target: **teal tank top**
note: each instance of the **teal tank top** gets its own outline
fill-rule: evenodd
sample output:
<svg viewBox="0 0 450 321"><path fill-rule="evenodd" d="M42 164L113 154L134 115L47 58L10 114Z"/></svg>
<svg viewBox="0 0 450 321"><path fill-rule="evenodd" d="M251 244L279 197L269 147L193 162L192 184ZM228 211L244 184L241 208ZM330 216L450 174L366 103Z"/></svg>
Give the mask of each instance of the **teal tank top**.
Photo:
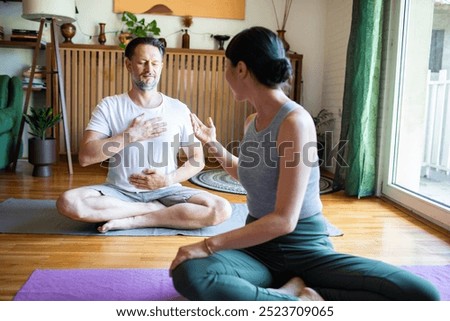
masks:
<svg viewBox="0 0 450 321"><path fill-rule="evenodd" d="M249 125L239 148L239 163L238 174L239 180L247 192L247 202L249 210L249 215L255 218L259 218L273 211L275 207L278 184L279 172L279 158L278 151L276 147L278 133L281 124L288 114L293 110L302 107L291 101L282 106L268 127L258 132L255 127L255 119L253 119ZM320 198L320 189L319 185L320 177L320 169L318 163L313 165L306 192L300 213L300 219L312 216L322 211L322 204Z"/></svg>

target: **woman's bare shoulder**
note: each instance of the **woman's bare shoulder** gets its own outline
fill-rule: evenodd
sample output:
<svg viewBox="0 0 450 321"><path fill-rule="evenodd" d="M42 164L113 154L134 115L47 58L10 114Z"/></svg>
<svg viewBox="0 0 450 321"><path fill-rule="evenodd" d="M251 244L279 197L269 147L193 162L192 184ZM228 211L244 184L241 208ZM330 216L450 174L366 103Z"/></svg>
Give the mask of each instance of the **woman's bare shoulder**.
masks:
<svg viewBox="0 0 450 321"><path fill-rule="evenodd" d="M309 126L313 125L314 127L314 122L312 117L310 113L307 110L300 106L300 107L295 109L287 115L286 120L282 123L286 123L286 125L291 126L299 125L304 126Z"/></svg>
<svg viewBox="0 0 450 321"><path fill-rule="evenodd" d="M295 136L299 135L303 137L307 137L310 139L315 137L315 127L314 122L310 113L302 107L301 107L294 110L285 118L280 127L280 134L284 137Z"/></svg>

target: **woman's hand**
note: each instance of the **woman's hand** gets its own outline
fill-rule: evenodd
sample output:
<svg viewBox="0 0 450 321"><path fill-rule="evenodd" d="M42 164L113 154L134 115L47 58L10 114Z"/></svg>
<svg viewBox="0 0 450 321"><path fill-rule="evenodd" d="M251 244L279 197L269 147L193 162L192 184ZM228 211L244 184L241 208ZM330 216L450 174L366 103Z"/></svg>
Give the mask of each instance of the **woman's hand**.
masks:
<svg viewBox="0 0 450 321"><path fill-rule="evenodd" d="M214 125L213 121L211 117L208 117L207 121L207 125L203 124L199 118L194 114L191 113L191 121L195 136L199 139L202 144L204 145L211 142L215 142L216 140L216 129Z"/></svg>
<svg viewBox="0 0 450 321"><path fill-rule="evenodd" d="M172 262L169 270L171 276L173 270L180 264L189 259L202 258L207 257L213 253L207 247L205 241L201 241L196 243L181 247L179 249L176 256Z"/></svg>

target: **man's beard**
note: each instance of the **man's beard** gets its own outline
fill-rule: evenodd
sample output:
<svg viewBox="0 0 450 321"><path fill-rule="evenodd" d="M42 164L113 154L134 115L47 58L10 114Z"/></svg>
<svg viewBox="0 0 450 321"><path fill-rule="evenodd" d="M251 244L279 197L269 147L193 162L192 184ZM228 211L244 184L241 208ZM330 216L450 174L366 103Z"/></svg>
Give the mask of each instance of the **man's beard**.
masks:
<svg viewBox="0 0 450 321"><path fill-rule="evenodd" d="M156 87L158 83L158 79L156 79L153 81L149 83L146 82L140 79L133 79L133 81L138 88L143 91L151 91L156 88Z"/></svg>

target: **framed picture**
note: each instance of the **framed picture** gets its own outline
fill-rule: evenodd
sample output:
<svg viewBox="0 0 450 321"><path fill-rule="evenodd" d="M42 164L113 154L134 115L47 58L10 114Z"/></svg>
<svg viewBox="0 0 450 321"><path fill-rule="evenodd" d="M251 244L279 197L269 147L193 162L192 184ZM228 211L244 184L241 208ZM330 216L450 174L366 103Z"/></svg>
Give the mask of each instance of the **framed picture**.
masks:
<svg viewBox="0 0 450 321"><path fill-rule="evenodd" d="M230 19L245 19L245 0L210 0L206 1L202 0L185 0L181 1L177 0L114 0L114 13L121 13L124 11L128 11L137 14L149 13L154 14L169 14L177 16L186 16L215 18Z"/></svg>

